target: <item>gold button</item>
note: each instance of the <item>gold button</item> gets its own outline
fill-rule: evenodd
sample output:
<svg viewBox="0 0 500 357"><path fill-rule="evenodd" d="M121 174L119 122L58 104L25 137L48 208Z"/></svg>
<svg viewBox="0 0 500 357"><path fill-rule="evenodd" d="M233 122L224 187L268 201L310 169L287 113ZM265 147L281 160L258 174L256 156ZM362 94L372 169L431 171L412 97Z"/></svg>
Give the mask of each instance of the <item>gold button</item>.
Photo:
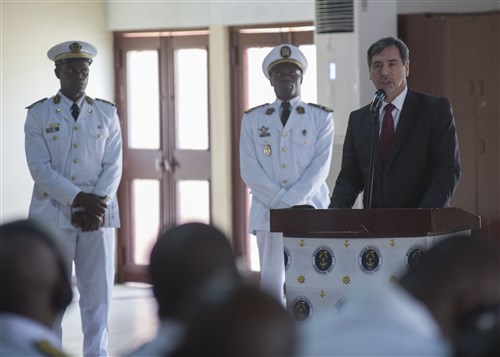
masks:
<svg viewBox="0 0 500 357"><path fill-rule="evenodd" d="M308 144L308 141L304 141L304 144Z"/></svg>
<svg viewBox="0 0 500 357"><path fill-rule="evenodd" d="M58 139L57 135L54 135L52 139L54 140L54 141Z"/></svg>
<svg viewBox="0 0 500 357"><path fill-rule="evenodd" d="M98 138L101 139L102 138L102 134L98 134Z"/></svg>
<svg viewBox="0 0 500 357"><path fill-rule="evenodd" d="M288 136L287 135L287 132L283 132L282 135L284 137Z"/></svg>
<svg viewBox="0 0 500 357"><path fill-rule="evenodd" d="M73 163L77 164L78 163L78 159L73 159Z"/></svg>
<svg viewBox="0 0 500 357"><path fill-rule="evenodd" d="M48 193L46 192L44 192L43 195L43 197L48 197Z"/></svg>
<svg viewBox="0 0 500 357"><path fill-rule="evenodd" d="M61 111L60 108L57 108L56 111L58 113Z"/></svg>
<svg viewBox="0 0 500 357"><path fill-rule="evenodd" d="M76 177L75 176L71 176L71 180L74 181L76 180Z"/></svg>
<svg viewBox="0 0 500 357"><path fill-rule="evenodd" d="M72 148L77 148L78 146L77 142L76 144L75 142L72 146L74 147Z"/></svg>
<svg viewBox="0 0 500 357"><path fill-rule="evenodd" d="M75 131L78 131L79 129L78 125L77 127L76 125L74 128Z"/></svg>
<svg viewBox="0 0 500 357"><path fill-rule="evenodd" d="M286 164L282 164L282 168L285 169L287 168L287 165Z"/></svg>
<svg viewBox="0 0 500 357"><path fill-rule="evenodd" d="M91 109L89 109L88 112L91 113L94 111Z"/></svg>
<svg viewBox="0 0 500 357"><path fill-rule="evenodd" d="M286 150L286 147L282 147L281 150L282 152L286 152L287 148Z"/></svg>
<svg viewBox="0 0 500 357"><path fill-rule="evenodd" d="M282 180L282 183L286 185L287 183L288 185L288 180Z"/></svg>

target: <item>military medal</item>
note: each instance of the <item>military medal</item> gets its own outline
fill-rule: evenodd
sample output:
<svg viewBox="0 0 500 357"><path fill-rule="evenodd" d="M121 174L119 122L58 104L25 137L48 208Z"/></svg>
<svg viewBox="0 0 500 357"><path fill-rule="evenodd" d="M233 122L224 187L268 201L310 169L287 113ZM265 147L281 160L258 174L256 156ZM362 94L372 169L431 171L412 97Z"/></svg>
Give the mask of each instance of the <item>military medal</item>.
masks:
<svg viewBox="0 0 500 357"><path fill-rule="evenodd" d="M262 137L268 137L272 134L269 133L269 128L264 126L263 126L259 128L259 136Z"/></svg>
<svg viewBox="0 0 500 357"><path fill-rule="evenodd" d="M271 154L271 149L270 145L265 145L263 151L264 151L264 155L266 156L270 156Z"/></svg>

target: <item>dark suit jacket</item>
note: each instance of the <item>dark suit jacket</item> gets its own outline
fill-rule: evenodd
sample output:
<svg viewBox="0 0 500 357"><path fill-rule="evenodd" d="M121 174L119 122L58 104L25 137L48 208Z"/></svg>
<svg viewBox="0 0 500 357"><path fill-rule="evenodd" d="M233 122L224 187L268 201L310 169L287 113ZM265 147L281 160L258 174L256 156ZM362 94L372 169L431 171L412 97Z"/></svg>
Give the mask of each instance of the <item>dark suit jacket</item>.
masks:
<svg viewBox="0 0 500 357"><path fill-rule="evenodd" d="M372 200L372 208L423 208L448 207L453 193L459 181L460 173L459 152L454 119L450 104L445 98L431 96L416 92L409 88L403 106L395 133L385 170L381 167L379 150L378 135L376 135L374 180ZM331 199L330 207L351 208L360 192L367 190L369 178L369 168L374 122L368 105L351 113L348 124L343 150L342 166ZM364 197L363 202L366 208L368 197Z"/></svg>

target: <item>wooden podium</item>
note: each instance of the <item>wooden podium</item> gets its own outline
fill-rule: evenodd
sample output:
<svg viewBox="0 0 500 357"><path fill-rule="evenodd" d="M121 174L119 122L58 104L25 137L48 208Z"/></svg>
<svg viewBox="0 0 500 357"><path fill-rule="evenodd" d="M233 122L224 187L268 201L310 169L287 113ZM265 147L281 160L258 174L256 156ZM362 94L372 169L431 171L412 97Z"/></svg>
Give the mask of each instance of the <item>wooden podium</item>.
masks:
<svg viewBox="0 0 500 357"><path fill-rule="evenodd" d="M368 210L356 209L352 210L342 209L287 209L271 210L271 239L283 237L287 308L297 322L304 323L318 314L337 313L348 298L353 288L379 281L393 285L437 240L460 234L469 234L480 227L480 217L458 208L436 208L434 209L374 209Z"/></svg>

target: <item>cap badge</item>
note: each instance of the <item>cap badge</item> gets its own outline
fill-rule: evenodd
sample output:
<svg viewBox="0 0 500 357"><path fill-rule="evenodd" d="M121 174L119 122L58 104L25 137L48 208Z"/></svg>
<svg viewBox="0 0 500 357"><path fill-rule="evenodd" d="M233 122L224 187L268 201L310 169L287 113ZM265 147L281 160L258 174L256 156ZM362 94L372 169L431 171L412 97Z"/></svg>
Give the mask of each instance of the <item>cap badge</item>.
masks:
<svg viewBox="0 0 500 357"><path fill-rule="evenodd" d="M287 58L291 56L291 48L287 46L283 46L280 50L280 54L282 58Z"/></svg>
<svg viewBox="0 0 500 357"><path fill-rule="evenodd" d="M69 47L69 49L70 49L72 53L80 53L80 52L82 48L82 46L77 42L72 43Z"/></svg>

